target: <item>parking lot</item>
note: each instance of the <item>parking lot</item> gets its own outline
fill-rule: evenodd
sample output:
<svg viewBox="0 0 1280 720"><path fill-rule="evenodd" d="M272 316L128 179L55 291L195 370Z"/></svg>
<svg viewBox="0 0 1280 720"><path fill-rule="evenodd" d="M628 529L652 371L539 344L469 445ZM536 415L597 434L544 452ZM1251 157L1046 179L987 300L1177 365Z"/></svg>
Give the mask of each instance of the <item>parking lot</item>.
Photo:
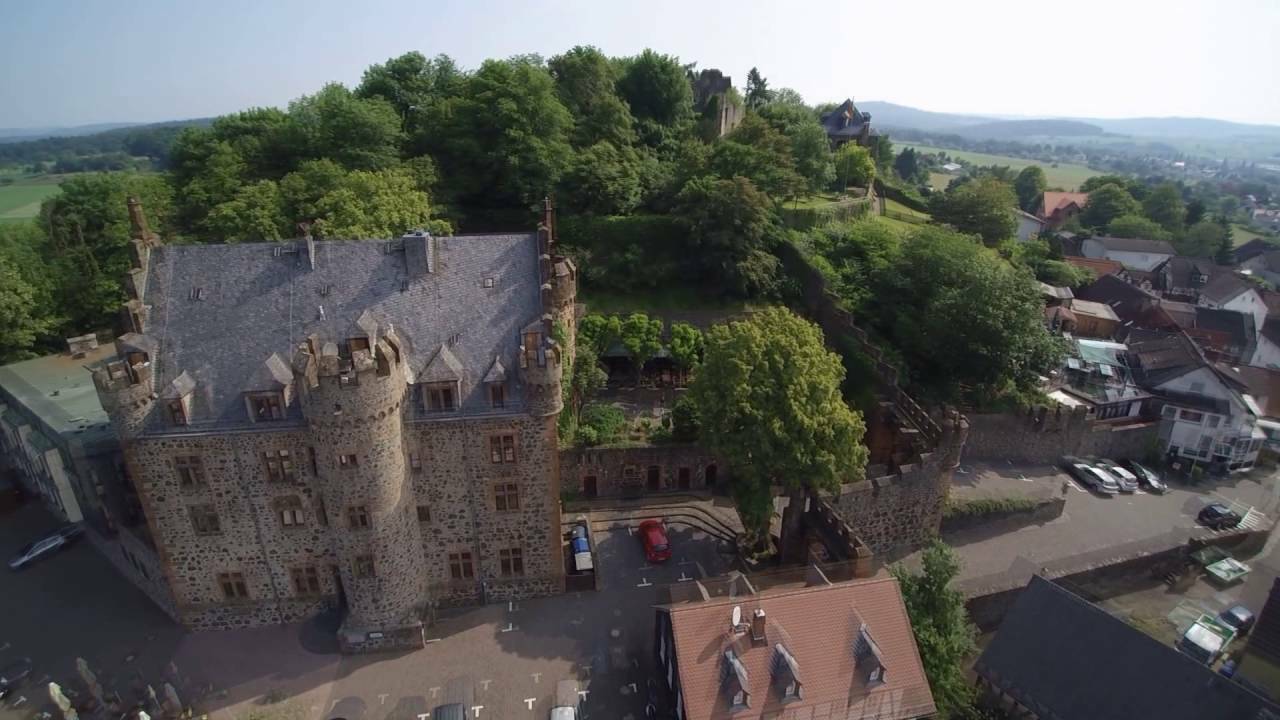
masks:
<svg viewBox="0 0 1280 720"><path fill-rule="evenodd" d="M49 706L43 684L53 679L76 694L75 657L87 659L109 694L117 691L127 705L149 684L173 683L184 703L214 717L244 720L426 720L434 706L457 699L470 703L475 718L547 718L560 680L576 682L587 718L612 719L643 718L652 666L653 607L663 586L721 573L729 566L721 541L700 530L674 522L668 529L673 555L669 563L650 565L632 529L640 520L613 516L592 523L602 590L443 612L430 631L427 648L409 653L356 656L338 656L331 636L333 617L290 626L195 634L184 633L118 575L85 543L8 579L0 599L0 661L30 655L37 666L36 681L0 708L0 718L33 718ZM54 523L40 507L29 505L0 521L0 550L7 555Z"/></svg>

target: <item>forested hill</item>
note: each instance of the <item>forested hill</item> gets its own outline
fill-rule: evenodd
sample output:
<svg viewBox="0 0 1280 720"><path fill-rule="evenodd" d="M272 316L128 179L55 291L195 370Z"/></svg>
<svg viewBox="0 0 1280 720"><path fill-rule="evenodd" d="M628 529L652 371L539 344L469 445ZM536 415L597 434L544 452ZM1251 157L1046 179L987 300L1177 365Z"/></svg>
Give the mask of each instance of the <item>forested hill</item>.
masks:
<svg viewBox="0 0 1280 720"><path fill-rule="evenodd" d="M10 167L63 173L90 170L109 170L129 167L129 158L150 158L155 165L162 167L167 164L169 148L183 128L195 126L208 126L213 120L206 118L125 127L84 135L52 137L14 142L0 142L0 167Z"/></svg>

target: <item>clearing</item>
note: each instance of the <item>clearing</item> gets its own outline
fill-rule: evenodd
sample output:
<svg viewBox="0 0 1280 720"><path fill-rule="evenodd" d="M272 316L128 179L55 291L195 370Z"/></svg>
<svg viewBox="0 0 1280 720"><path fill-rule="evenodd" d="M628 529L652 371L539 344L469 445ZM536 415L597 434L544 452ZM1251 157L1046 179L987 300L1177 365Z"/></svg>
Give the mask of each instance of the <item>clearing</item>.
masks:
<svg viewBox="0 0 1280 720"><path fill-rule="evenodd" d="M931 219L930 215L924 212L918 211L891 199L885 198L885 206L886 210L918 218L922 220L927 221Z"/></svg>
<svg viewBox="0 0 1280 720"><path fill-rule="evenodd" d="M1276 241L1275 237L1262 234L1244 225L1237 223L1231 223L1233 245L1237 247L1255 239L1266 239Z"/></svg>
<svg viewBox="0 0 1280 720"><path fill-rule="evenodd" d="M993 165L1009 166L1014 172L1031 165L1037 165L1044 169L1049 187L1061 187L1067 190L1073 190L1088 178L1102 173L1085 166L1073 164L1061 163L1056 165L1036 160L974 152L909 143L900 143L901 147L911 147L920 152L934 153L945 152L951 157L961 159L974 164L986 166ZM931 173L931 182L935 183L948 176L940 173ZM938 189L946 189L944 184ZM935 179L935 175L942 176Z"/></svg>
<svg viewBox="0 0 1280 720"><path fill-rule="evenodd" d="M39 176L16 181L12 184L0 185L0 222L22 222L38 216L42 200L58 193L62 177Z"/></svg>

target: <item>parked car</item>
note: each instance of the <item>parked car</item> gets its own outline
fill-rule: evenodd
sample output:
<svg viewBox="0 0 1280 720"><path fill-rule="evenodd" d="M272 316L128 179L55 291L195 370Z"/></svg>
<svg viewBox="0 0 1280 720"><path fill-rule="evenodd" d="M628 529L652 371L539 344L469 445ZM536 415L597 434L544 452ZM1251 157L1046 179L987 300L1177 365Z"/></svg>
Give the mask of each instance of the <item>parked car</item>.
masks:
<svg viewBox="0 0 1280 720"><path fill-rule="evenodd" d="M1176 648L1187 655L1206 665L1213 665L1221 655L1226 644L1227 640L1209 625L1198 621L1191 625L1175 644Z"/></svg>
<svg viewBox="0 0 1280 720"><path fill-rule="evenodd" d="M1229 529L1237 527L1243 519L1241 515L1233 511L1224 504L1215 502L1204 507L1197 515L1198 522L1209 528L1217 530Z"/></svg>
<svg viewBox="0 0 1280 720"><path fill-rule="evenodd" d="M9 568L14 571L22 569L42 558L60 551L75 543L81 536L83 532L82 528L77 525L69 524L49 535L33 542L21 548L15 556L9 562Z"/></svg>
<svg viewBox="0 0 1280 720"><path fill-rule="evenodd" d="M1162 481L1158 474L1146 466L1134 460L1125 460L1120 463L1135 476L1136 476L1141 486L1152 492L1159 493L1164 493L1168 489L1166 484Z"/></svg>
<svg viewBox="0 0 1280 720"><path fill-rule="evenodd" d="M644 548L647 562L663 562L670 559L671 555L670 545L664 525L661 521L651 519L641 523L638 529Z"/></svg>
<svg viewBox="0 0 1280 720"><path fill-rule="evenodd" d="M469 717L467 708L462 703L451 703L444 705L436 706L431 712L430 717L434 720L465 720Z"/></svg>
<svg viewBox="0 0 1280 720"><path fill-rule="evenodd" d="M1110 495L1116 494L1120 489L1116 480L1106 472L1095 467L1082 459L1072 456L1064 456L1061 461L1064 469L1085 486L1099 493Z"/></svg>
<svg viewBox="0 0 1280 720"><path fill-rule="evenodd" d="M1114 461L1107 459L1097 461L1096 466L1111 475L1116 481L1121 492L1131 493L1136 491L1139 486L1138 478L1127 470Z"/></svg>
<svg viewBox="0 0 1280 720"><path fill-rule="evenodd" d="M561 680L557 684L555 703L550 712L550 720L584 720L584 716L580 714L581 697L578 692L578 683L573 680Z"/></svg>
<svg viewBox="0 0 1280 720"><path fill-rule="evenodd" d="M1225 623L1235 629L1238 636L1246 636L1253 626L1256 618L1252 612L1242 605L1237 604L1223 611L1219 615L1220 619Z"/></svg>
<svg viewBox="0 0 1280 720"><path fill-rule="evenodd" d="M0 700L5 698L31 675L32 665L30 658L22 658L13 661L0 668Z"/></svg>

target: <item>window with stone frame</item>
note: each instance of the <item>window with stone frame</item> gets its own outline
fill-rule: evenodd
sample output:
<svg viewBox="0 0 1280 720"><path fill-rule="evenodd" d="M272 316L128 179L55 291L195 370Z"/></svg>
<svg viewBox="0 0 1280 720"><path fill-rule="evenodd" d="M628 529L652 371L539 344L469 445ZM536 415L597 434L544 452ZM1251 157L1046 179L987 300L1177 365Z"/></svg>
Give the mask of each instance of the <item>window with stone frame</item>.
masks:
<svg viewBox="0 0 1280 720"><path fill-rule="evenodd" d="M198 456L177 456L173 458L174 468L179 480L180 486L185 487L203 487L206 483L202 459Z"/></svg>
<svg viewBox="0 0 1280 720"><path fill-rule="evenodd" d="M263 458L268 480L274 482L294 482L298 478L290 450L284 449L279 450L271 450L263 452Z"/></svg>
<svg viewBox="0 0 1280 720"><path fill-rule="evenodd" d="M500 572L503 577L516 577L524 575L523 557L522 548L517 547L499 549Z"/></svg>
<svg viewBox="0 0 1280 720"><path fill-rule="evenodd" d="M370 526L370 517L367 506L361 505L348 507L347 516L349 529L368 529Z"/></svg>
<svg viewBox="0 0 1280 720"><path fill-rule="evenodd" d="M431 514L429 505L419 504L416 508L416 514L419 522L427 523L431 522Z"/></svg>
<svg viewBox="0 0 1280 720"><path fill-rule="evenodd" d="M497 409L501 409L505 408L505 386L501 383L491 383L489 386L489 396L492 408Z"/></svg>
<svg viewBox="0 0 1280 720"><path fill-rule="evenodd" d="M499 512L510 512L519 510L520 506L518 484L514 482L502 482L494 485L495 510Z"/></svg>
<svg viewBox="0 0 1280 720"><path fill-rule="evenodd" d="M167 406L168 416L171 424L177 426L183 426L188 425L188 418L184 402L180 399L170 400Z"/></svg>
<svg viewBox="0 0 1280 720"><path fill-rule="evenodd" d="M296 595L303 596L318 595L322 593L322 588L318 568L314 566L292 567L290 573Z"/></svg>
<svg viewBox="0 0 1280 720"><path fill-rule="evenodd" d="M358 465L358 457L354 454L339 454L337 457L339 468L343 470L354 470Z"/></svg>
<svg viewBox="0 0 1280 720"><path fill-rule="evenodd" d="M290 496L276 500L276 506L280 516L282 525L287 528L294 527L301 527L306 525L306 518L301 498L297 496Z"/></svg>
<svg viewBox="0 0 1280 720"><path fill-rule="evenodd" d="M233 601L249 599L249 594L243 574L239 572L226 572L217 574L217 581L222 591L224 599Z"/></svg>
<svg viewBox="0 0 1280 720"><path fill-rule="evenodd" d="M189 511L193 527L197 535L215 535L221 533L220 520L214 505L210 504L190 506Z"/></svg>
<svg viewBox="0 0 1280 720"><path fill-rule="evenodd" d="M474 578L474 569L472 555L469 551L448 552L448 559L451 579L456 580L469 580Z"/></svg>
<svg viewBox="0 0 1280 720"><path fill-rule="evenodd" d="M502 434L490 436L490 447L491 463L496 464L508 464L516 462L516 455L515 434Z"/></svg>
<svg viewBox="0 0 1280 720"><path fill-rule="evenodd" d="M361 579L374 577L376 573L374 559L374 555L359 555L354 558L353 566L354 576Z"/></svg>
<svg viewBox="0 0 1280 720"><path fill-rule="evenodd" d="M434 383L424 386L424 395L426 410L430 412L452 412L457 410L457 384L452 382L445 383Z"/></svg>
<svg viewBox="0 0 1280 720"><path fill-rule="evenodd" d="M250 419L254 422L276 421L285 419L283 399L279 392L263 392L259 393L250 393L245 396L250 415Z"/></svg>
<svg viewBox="0 0 1280 720"><path fill-rule="evenodd" d="M423 468L421 457L419 454L410 452L409 455L409 464L411 472L415 474L419 474L422 472Z"/></svg>

